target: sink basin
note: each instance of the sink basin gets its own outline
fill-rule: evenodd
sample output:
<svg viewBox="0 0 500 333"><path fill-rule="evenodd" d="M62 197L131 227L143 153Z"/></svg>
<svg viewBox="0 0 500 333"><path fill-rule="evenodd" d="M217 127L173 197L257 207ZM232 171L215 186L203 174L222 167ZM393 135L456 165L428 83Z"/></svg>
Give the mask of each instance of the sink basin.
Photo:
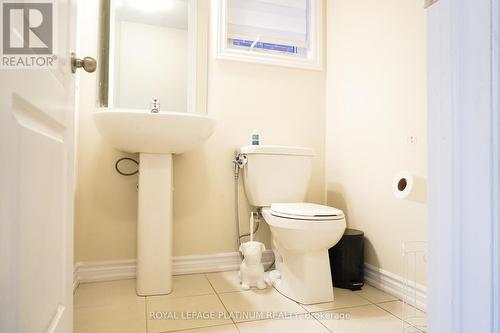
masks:
<svg viewBox="0 0 500 333"><path fill-rule="evenodd" d="M114 148L129 153L140 153L138 191L137 248L136 285L137 294L143 296L169 294L172 290L173 206L173 154L181 154L202 144L214 132L215 120L209 116L175 112L168 112L152 113L145 111L129 109L98 109L94 114L95 123L102 136L109 141Z"/></svg>
<svg viewBox="0 0 500 333"><path fill-rule="evenodd" d="M124 152L133 153L180 154L199 146L210 137L214 130L215 120L209 116L182 112L165 112L153 113L146 111L130 109L122 109L100 108L94 114L95 123L102 136L110 142L113 147Z"/></svg>

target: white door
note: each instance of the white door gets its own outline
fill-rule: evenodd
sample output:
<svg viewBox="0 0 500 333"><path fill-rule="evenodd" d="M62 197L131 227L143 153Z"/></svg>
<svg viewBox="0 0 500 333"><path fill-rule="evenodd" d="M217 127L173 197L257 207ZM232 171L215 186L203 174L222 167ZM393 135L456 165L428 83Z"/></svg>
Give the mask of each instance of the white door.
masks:
<svg viewBox="0 0 500 333"><path fill-rule="evenodd" d="M0 69L0 333L72 332L73 272L73 193L75 177L74 151L75 147L75 75L70 72L70 53L75 47L76 4L70 0L53 0L55 26L53 30L54 50L58 65L50 69ZM14 31L11 35L23 42L22 31ZM23 17L18 15L19 22L13 24L13 29L23 26ZM35 15L32 25L38 24Z"/></svg>
<svg viewBox="0 0 500 333"><path fill-rule="evenodd" d="M500 0L481 0L469 1L439 0L428 9L429 89L429 221L428 302L427 311L428 331L441 333L500 332L500 98Z"/></svg>

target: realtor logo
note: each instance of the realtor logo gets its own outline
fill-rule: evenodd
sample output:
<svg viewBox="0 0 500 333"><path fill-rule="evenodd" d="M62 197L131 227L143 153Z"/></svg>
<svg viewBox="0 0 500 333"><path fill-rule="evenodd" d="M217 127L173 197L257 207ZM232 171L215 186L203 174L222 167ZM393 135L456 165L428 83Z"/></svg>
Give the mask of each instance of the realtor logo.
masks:
<svg viewBox="0 0 500 333"><path fill-rule="evenodd" d="M54 46L54 11L52 2L34 2L12 1L4 1L1 5L2 31L2 55L1 68L41 68L52 67L56 58L53 54Z"/></svg>

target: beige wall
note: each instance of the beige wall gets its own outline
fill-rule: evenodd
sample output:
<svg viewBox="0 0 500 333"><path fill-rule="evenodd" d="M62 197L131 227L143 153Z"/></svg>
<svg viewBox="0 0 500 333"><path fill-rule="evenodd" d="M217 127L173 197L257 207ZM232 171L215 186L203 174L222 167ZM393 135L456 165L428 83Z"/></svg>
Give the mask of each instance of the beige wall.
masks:
<svg viewBox="0 0 500 333"><path fill-rule="evenodd" d="M208 111L218 122L216 132L202 148L174 158L174 255L205 254L234 251L233 171L231 162L235 148L248 143L253 128L260 130L262 144L303 145L313 147L317 151L308 201L324 203L324 184L327 184L327 203L342 209L347 213L349 227L363 229L367 237L366 261L391 272L402 275L400 248L402 240L426 239L426 206L418 203L395 200L391 192L392 176L401 169L426 177L426 64L425 13L418 1L408 0L330 0L328 4L328 65L325 82L324 73L214 59L214 39L210 40ZM76 202L75 261L113 260L135 258L137 177L121 177L114 170L114 162L124 154L113 149L101 139L93 123L92 114L96 102L97 76L82 74L80 84L79 149L79 172ZM80 46L80 54L97 54L96 41L85 37ZM82 5L92 21L97 15L91 0ZM258 238L267 242L269 237L268 227L263 223ZM242 222L248 211L241 188ZM97 36L97 25L88 23L88 31L90 36ZM415 146L408 143L409 135L418 138ZM242 224L242 233L248 230L246 223Z"/></svg>
<svg viewBox="0 0 500 333"><path fill-rule="evenodd" d="M231 160L235 149L250 142L250 134L254 128L260 131L262 144L276 144L310 146L318 153L314 160L313 175L308 195L308 201L322 203L324 199L324 73L236 62L214 60L214 41L212 37L209 55L209 76L208 113L218 121L215 133L202 148L174 158L174 255L206 254L235 251L233 196L233 172ZM127 155L114 150L102 140L93 123L92 115L96 101L96 75L82 75L79 90L80 101L78 166L79 170L76 203L75 242L75 261L115 260L135 258L136 238L137 177L121 177L114 170L114 163L118 157ZM90 38L81 38L80 54L97 54L96 42ZM89 19L98 17L92 0L81 6ZM263 223L258 238L267 241L269 236L269 229ZM86 27L97 29L96 25L89 22ZM97 31L86 31L91 36L97 36ZM246 223L242 223L242 233L248 229ZM241 217L246 216L248 209L242 209ZM244 208L244 195L242 191L242 208Z"/></svg>
<svg viewBox="0 0 500 333"><path fill-rule="evenodd" d="M421 1L407 0L328 0L328 61L326 100L326 163L327 203L345 210L348 218L348 227L363 229L367 238L366 262L399 275L403 274L401 254L401 242L407 240L426 240L426 204L396 200L391 192L392 178L399 170L407 170L417 175L426 176L427 153L426 128L426 16ZM417 141L413 146L408 141L408 136L415 136ZM423 272L418 278L421 283L424 279Z"/></svg>

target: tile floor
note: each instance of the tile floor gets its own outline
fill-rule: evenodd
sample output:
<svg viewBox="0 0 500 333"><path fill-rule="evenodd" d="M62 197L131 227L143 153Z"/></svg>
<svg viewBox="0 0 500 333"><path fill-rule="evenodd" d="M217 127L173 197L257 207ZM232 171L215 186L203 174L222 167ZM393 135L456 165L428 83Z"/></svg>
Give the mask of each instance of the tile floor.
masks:
<svg viewBox="0 0 500 333"><path fill-rule="evenodd" d="M400 319L402 315L402 302L393 297L368 285L361 291L354 292L342 289L335 289L335 302L303 306L285 297L273 289L240 291L237 272L222 272L215 273L174 276L174 290L171 294L163 296L140 297L135 294L135 280L127 280L80 284L75 293L74 308L75 333L156 333L167 332L204 333L298 332L371 333L396 333L403 332ZM407 332L422 332L412 327ZM415 312L420 316L423 312Z"/></svg>

